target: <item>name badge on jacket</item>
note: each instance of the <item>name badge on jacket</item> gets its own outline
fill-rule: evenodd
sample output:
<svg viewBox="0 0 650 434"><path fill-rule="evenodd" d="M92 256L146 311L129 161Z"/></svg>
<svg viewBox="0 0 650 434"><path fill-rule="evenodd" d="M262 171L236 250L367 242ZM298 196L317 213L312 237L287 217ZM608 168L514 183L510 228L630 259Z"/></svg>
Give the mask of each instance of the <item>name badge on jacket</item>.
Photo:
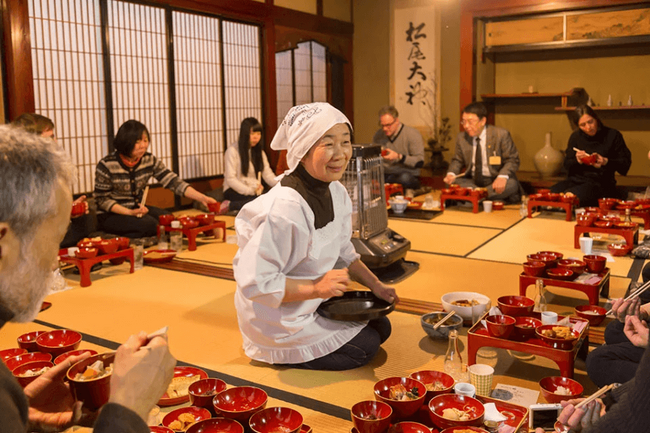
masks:
<svg viewBox="0 0 650 434"><path fill-rule="evenodd" d="M501 165L501 157L499 156L494 155L489 157L489 165Z"/></svg>

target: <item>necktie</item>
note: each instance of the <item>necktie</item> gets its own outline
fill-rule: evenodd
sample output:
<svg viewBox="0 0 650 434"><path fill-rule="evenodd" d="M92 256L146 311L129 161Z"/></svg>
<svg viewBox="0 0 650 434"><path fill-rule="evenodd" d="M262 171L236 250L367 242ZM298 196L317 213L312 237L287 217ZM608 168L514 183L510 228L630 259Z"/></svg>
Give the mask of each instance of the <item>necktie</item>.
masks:
<svg viewBox="0 0 650 434"><path fill-rule="evenodd" d="M476 148L474 166L474 175L473 173L474 183L479 187L484 187L485 183L484 181L484 177L482 173L482 151L480 139L477 136L476 141L477 146Z"/></svg>

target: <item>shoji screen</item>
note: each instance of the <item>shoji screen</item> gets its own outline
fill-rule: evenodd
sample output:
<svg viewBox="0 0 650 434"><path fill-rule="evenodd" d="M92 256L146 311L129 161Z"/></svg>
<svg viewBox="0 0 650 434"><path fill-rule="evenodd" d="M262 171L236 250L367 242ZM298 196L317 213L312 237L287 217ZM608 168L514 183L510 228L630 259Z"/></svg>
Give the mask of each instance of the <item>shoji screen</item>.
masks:
<svg viewBox="0 0 650 434"><path fill-rule="evenodd" d="M114 129L116 133L121 124L130 119L138 120L147 126L151 136L150 152L163 161L168 168L172 168L167 44L165 24L165 9L112 0L108 0L108 20L110 59L111 68Z"/></svg>
<svg viewBox="0 0 650 434"><path fill-rule="evenodd" d="M277 100L277 126L281 123L290 108L294 105L293 98L293 71L292 64L293 50L287 50L275 54L276 66L276 78Z"/></svg>
<svg viewBox="0 0 650 434"><path fill-rule="evenodd" d="M326 48L322 45L315 42L311 42L312 76L313 101L319 102L327 101L327 79Z"/></svg>
<svg viewBox="0 0 650 434"><path fill-rule="evenodd" d="M29 11L36 112L52 119L55 124L58 141L70 154L78 169L78 180L72 189L76 193L92 191L94 187L94 173L96 164L108 151L106 132L106 104L104 96L104 79L102 71L99 0L28 0Z"/></svg>
<svg viewBox="0 0 650 434"><path fill-rule="evenodd" d="M223 120L220 45L220 20L215 18L185 13L174 12L173 16L176 95L178 132L179 175L184 178L194 178L218 175L223 173Z"/></svg>

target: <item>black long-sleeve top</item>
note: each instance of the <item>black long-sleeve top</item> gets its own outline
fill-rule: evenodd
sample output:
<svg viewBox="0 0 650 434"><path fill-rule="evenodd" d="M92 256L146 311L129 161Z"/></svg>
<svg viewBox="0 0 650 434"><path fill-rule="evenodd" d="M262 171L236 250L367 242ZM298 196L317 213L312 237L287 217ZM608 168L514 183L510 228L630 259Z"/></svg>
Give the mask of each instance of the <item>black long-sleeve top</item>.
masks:
<svg viewBox="0 0 650 434"><path fill-rule="evenodd" d="M593 138L578 128L569 138L564 165L568 172L568 179L577 183L587 183L594 184L594 187L613 188L616 184L615 175L616 171L622 175L626 175L631 165L631 152L627 147L622 135L619 131L602 125ZM583 150L589 154L596 153L608 159L608 163L600 168L580 163L576 160L576 152L573 148Z"/></svg>

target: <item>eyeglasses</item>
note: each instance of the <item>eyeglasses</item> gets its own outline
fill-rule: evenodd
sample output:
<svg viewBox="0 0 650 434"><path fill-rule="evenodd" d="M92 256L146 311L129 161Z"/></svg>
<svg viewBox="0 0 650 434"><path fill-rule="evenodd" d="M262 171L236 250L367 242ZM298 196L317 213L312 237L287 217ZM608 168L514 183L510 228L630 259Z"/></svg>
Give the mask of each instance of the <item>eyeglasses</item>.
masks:
<svg viewBox="0 0 650 434"><path fill-rule="evenodd" d="M394 119L393 122L392 122L388 124L384 124L380 123L379 125L383 128L388 128L394 125L397 121L397 119Z"/></svg>
<svg viewBox="0 0 650 434"><path fill-rule="evenodd" d="M464 126L465 125L473 126L477 124L479 121L479 119L475 119L471 118L473 119L461 119L460 124Z"/></svg>

